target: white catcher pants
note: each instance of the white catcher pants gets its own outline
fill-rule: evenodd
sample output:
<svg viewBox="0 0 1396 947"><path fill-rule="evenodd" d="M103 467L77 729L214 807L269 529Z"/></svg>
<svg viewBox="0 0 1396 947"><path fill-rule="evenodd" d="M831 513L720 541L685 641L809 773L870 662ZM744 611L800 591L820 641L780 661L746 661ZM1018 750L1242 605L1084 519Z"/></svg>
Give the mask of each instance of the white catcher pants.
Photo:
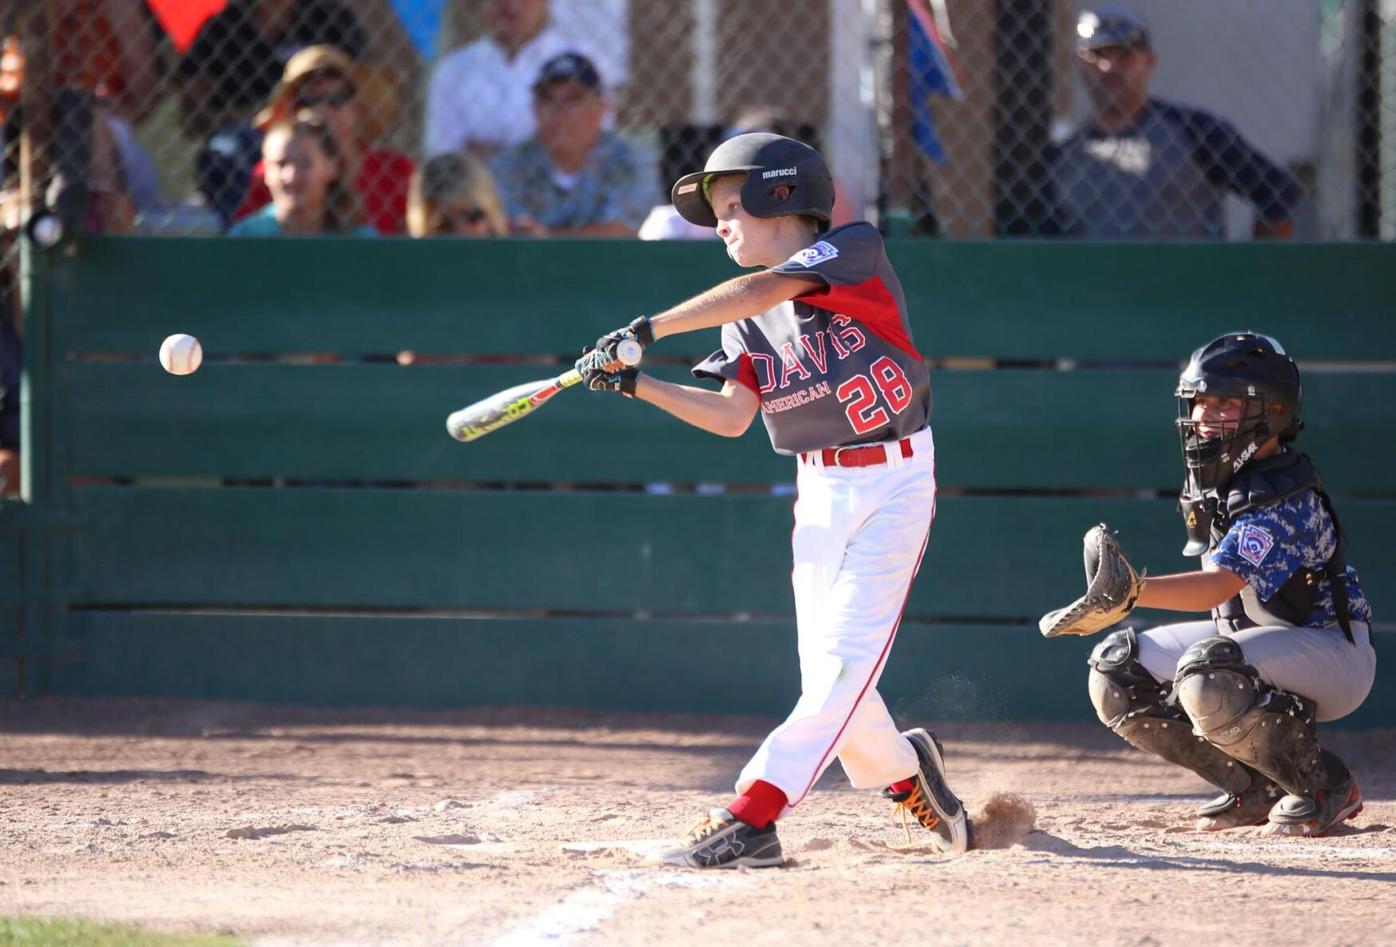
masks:
<svg viewBox="0 0 1396 947"><path fill-rule="evenodd" d="M919 767L915 751L900 733L876 688L892 646L910 588L924 552L935 510L934 445L930 429L911 435L913 457L902 458L894 441L889 448L890 463L877 467L829 468L798 461L792 571L803 694L786 720L771 733L741 772L736 787L739 794L760 779L781 789L790 801L786 811L800 803L823 772L837 756L854 788L878 788L913 775Z"/></svg>
<svg viewBox="0 0 1396 947"><path fill-rule="evenodd" d="M1226 633L1241 646L1246 662L1254 666L1261 677L1273 686L1307 698L1317 704L1317 720L1324 722L1342 718L1360 707L1374 684L1376 659L1367 622L1351 622L1355 642L1351 644L1340 630L1323 628L1264 626ZM1211 619L1160 626L1138 633L1139 661L1151 675L1161 682L1174 680L1177 663L1186 649L1195 642L1221 634Z"/></svg>

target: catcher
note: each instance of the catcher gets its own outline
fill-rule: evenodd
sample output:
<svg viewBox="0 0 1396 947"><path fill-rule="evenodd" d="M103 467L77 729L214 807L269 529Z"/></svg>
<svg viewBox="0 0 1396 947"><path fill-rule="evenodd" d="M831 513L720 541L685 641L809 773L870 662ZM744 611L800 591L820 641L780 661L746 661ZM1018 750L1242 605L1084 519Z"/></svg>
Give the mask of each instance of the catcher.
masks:
<svg viewBox="0 0 1396 947"><path fill-rule="evenodd" d="M1129 627L1112 632L1090 653L1088 689L1100 720L1129 743L1191 770L1223 792L1199 808L1198 830L1215 831L1262 824L1264 835L1320 836L1362 811L1362 792L1346 764L1317 741L1316 723L1343 718L1362 703L1374 683L1375 656L1370 637L1371 613L1354 569L1345 562L1343 534L1316 466L1291 444L1302 427L1300 370L1274 339L1251 333L1229 333L1195 350L1178 383L1179 430L1186 473L1180 504L1189 540L1183 554L1202 556L1200 571L1148 578L1137 575L1104 523L1086 534L1087 595L1041 619L1043 635L1090 634L1121 620L1136 606L1182 611L1211 611L1211 620L1165 625L1137 633Z"/></svg>

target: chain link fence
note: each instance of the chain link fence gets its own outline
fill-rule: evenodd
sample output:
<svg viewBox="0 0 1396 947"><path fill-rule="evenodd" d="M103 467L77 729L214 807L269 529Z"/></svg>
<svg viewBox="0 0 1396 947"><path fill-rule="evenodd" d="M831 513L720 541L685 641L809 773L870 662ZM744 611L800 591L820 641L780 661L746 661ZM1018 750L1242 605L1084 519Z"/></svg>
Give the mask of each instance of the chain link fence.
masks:
<svg viewBox="0 0 1396 947"><path fill-rule="evenodd" d="M20 317L17 253L22 232L45 245L75 234L239 235L284 234L602 236L713 239L677 216L667 202L669 184L735 131L772 130L806 139L824 152L836 182L835 224L866 217L890 235L992 238L1390 240L1396 227L1396 0L1135 0L1131 7L1060 0L0 0L0 494L16 485Z"/></svg>
<svg viewBox="0 0 1396 947"><path fill-rule="evenodd" d="M700 236L666 209L668 185L736 129L771 129L811 139L828 158L838 186L837 220L872 218L889 234L989 237L1390 239L1396 212L1396 3L1391 0L1137 0L1128 8L1058 0L354 0L0 0L0 108L3 112L3 228L12 235L42 205L82 232L173 234L375 232ZM567 50L585 55L542 83L539 69Z"/></svg>

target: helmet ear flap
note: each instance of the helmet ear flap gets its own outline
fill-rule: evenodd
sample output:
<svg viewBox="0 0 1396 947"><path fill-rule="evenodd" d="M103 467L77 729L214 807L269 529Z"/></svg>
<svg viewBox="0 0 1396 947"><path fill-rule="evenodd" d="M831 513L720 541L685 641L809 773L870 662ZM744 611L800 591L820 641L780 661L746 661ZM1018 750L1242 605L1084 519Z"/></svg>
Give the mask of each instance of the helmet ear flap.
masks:
<svg viewBox="0 0 1396 947"><path fill-rule="evenodd" d="M1272 427L1273 432L1278 435L1281 440L1286 442L1294 440L1305 425L1302 419L1287 407L1283 405L1275 404L1283 410L1275 413L1282 415ZM1283 427L1279 427L1279 423L1283 423Z"/></svg>

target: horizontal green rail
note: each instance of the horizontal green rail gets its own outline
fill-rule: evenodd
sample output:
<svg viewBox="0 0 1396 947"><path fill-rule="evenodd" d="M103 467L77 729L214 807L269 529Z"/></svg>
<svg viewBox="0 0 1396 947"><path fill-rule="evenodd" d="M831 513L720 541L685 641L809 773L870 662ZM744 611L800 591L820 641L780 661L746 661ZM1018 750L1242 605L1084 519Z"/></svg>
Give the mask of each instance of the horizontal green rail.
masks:
<svg viewBox="0 0 1396 947"><path fill-rule="evenodd" d="M66 640L74 658L56 666L50 681L51 693L107 697L158 694L177 697L324 704L386 703L410 706L536 705L621 710L783 715L799 694L794 628L783 622L410 618L386 616L318 616L76 612L68 617ZM894 716L906 726L932 719L1095 719L1085 689L1086 657L1093 642L1086 639L1045 640L1032 628L984 625L926 625L903 622L879 688ZM1389 726L1396 713L1396 688L1378 688L1362 709L1342 722L1342 726ZM732 655L739 653L748 672L733 674Z"/></svg>
<svg viewBox="0 0 1396 947"><path fill-rule="evenodd" d="M496 391L562 370L541 365L214 364L181 379L148 364L70 363L65 370L73 476L354 478L404 481L673 482L773 483L794 480L794 461L772 454L759 417L746 438L737 443L708 435L647 405L578 390L565 392L534 416L467 446L448 439L442 422L448 412ZM1115 489L1160 488L1180 480L1181 460L1173 423L1175 374L1166 370L1024 371L937 371L933 375L937 476L945 486L968 488ZM1396 373L1313 373L1307 380L1304 447L1313 452L1335 492L1395 492ZM672 365L657 373L682 382L688 375Z"/></svg>
<svg viewBox="0 0 1396 947"><path fill-rule="evenodd" d="M792 521L790 497L754 495L717 496L610 493L307 489L142 489L95 487L74 490L74 504L93 524L75 548L76 602L423 608L478 608L791 614L789 535ZM1081 589L1080 535L1100 519L1121 530L1122 544L1138 563L1156 572L1185 568L1182 525L1170 502L1078 497L942 497L926 557L908 607L910 614L1031 619L1075 597ZM1364 501L1344 506L1352 560L1374 590L1396 586L1392 558L1383 556L1385 536L1396 535L1396 501Z"/></svg>
<svg viewBox="0 0 1396 947"><path fill-rule="evenodd" d="M1396 321L1390 318L1391 300L1396 297L1396 244L1287 244L1245 243L1139 244L1013 241L1009 242L902 242L890 250L908 297L918 303L918 343L927 353L1004 358L1072 358L1173 361L1220 333L1242 328L1274 334L1300 359L1396 360Z"/></svg>

